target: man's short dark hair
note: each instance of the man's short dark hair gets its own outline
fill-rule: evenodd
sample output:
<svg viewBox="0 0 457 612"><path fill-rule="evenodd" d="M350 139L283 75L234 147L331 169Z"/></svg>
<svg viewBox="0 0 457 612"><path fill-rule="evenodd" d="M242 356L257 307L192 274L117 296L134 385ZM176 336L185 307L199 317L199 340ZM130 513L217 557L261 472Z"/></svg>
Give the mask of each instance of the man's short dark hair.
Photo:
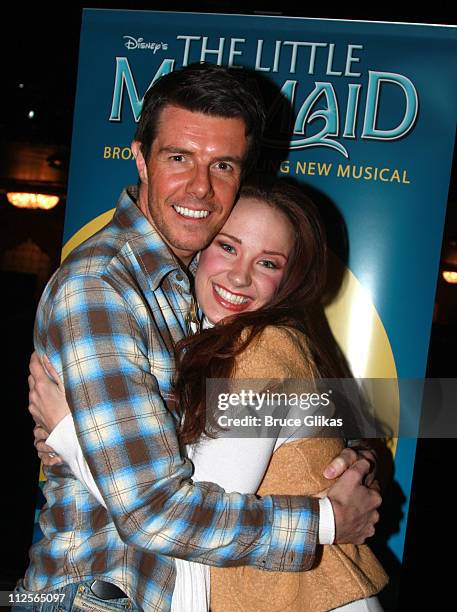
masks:
<svg viewBox="0 0 457 612"><path fill-rule="evenodd" d="M168 105L180 107L187 110L224 118L240 118L245 122L248 148L243 165L243 175L253 168L259 152L261 138L265 122L265 111L258 87L254 78L244 69L232 69L210 64L199 63L189 65L180 70L172 72L160 78L145 94L140 120L134 138L141 143L141 149L144 159L148 160L153 142L156 136L161 112Z"/></svg>

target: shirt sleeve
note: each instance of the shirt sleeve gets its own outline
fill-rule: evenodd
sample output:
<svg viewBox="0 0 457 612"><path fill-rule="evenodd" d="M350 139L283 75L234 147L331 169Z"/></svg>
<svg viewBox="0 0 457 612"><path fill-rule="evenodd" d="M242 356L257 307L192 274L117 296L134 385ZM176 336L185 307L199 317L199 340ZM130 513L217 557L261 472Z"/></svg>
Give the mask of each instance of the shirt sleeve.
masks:
<svg viewBox="0 0 457 612"><path fill-rule="evenodd" d="M227 493L213 482L192 483L192 463L181 455L174 419L161 397L157 380L152 371L159 371L167 359L162 359L160 351L163 341L151 315L148 327L144 320L139 321L128 297L106 277L76 275L67 279L53 296L52 309L44 326L38 331L39 343L63 379L79 442L91 473L121 538L126 544L145 550L215 565L251 565L274 571L300 571L312 567L317 541L319 509L318 499L302 496L258 496Z"/></svg>
<svg viewBox="0 0 457 612"><path fill-rule="evenodd" d="M106 504L97 486L82 452L77 436L72 415L68 414L60 421L48 437L45 443L49 446L68 464L71 470L76 477L88 490L97 500L100 504L106 508Z"/></svg>
<svg viewBox="0 0 457 612"><path fill-rule="evenodd" d="M320 511L319 520L319 544L324 545L330 545L334 543L335 535L335 526L334 513L331 501L327 496L323 498L319 499L319 507Z"/></svg>
<svg viewBox="0 0 457 612"><path fill-rule="evenodd" d="M242 493L256 491L263 477L272 453L274 441L249 439L241 439L219 438L198 445L192 457L195 468L194 478L198 481L214 480L227 491L236 490ZM83 484L102 506L107 507L90 471L79 444L72 415L69 414L61 420L48 437L46 442L69 466L76 478ZM319 500L319 545L333 544L335 535L334 513L330 500L326 497ZM221 462L221 457L225 457L228 461ZM251 461L254 454L256 461Z"/></svg>
<svg viewBox="0 0 457 612"><path fill-rule="evenodd" d="M266 472L274 450L276 440L272 438L241 438L222 437L214 439L204 439L192 448L191 458L195 468L194 479L198 481L215 481L227 491L237 491L241 493L252 493L257 491ZM335 536L335 528L333 507L330 500L326 497L319 499L319 544L333 544ZM251 457L257 458L254 462Z"/></svg>

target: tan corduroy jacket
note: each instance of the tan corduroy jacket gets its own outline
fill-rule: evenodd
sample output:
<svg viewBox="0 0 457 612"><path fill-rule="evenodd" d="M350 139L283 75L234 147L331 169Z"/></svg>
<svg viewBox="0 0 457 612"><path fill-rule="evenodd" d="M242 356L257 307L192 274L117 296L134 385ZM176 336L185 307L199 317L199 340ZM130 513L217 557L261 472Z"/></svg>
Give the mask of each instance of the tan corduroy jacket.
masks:
<svg viewBox="0 0 457 612"><path fill-rule="evenodd" d="M324 612L353 601L374 595L386 585L388 578L381 565L367 545L338 545L318 546L315 563L311 570L294 573L264 571L249 567L211 568L211 612ZM273 455L268 469L258 490L258 494L313 495L329 487L329 481L322 476L323 470L343 448L343 440L334 438L308 438L281 445ZM271 326L238 358L235 373L236 378L278 378L312 379L315 374L304 335L292 329Z"/></svg>

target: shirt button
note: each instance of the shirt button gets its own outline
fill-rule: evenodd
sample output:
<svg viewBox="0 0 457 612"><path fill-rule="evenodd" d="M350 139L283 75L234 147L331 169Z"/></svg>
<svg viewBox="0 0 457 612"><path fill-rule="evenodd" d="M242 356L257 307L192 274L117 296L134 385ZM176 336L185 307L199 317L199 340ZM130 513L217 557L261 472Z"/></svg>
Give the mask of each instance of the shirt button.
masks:
<svg viewBox="0 0 457 612"><path fill-rule="evenodd" d="M176 276L176 280L179 282L181 282L183 279L183 275L180 273L179 272Z"/></svg>

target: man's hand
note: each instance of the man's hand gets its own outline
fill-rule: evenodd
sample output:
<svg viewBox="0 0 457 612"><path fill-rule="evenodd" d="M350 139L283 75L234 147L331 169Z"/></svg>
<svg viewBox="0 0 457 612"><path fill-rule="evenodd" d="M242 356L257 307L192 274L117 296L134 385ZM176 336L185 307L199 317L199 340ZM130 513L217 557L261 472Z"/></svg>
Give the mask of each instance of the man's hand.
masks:
<svg viewBox="0 0 457 612"><path fill-rule="evenodd" d="M379 485L374 481L369 488L363 484L371 469L370 462L365 459L359 459L339 477L337 482L328 489L327 495L332 504L335 518L335 543L343 543L362 544L368 538L374 535L375 531L374 525L379 521L379 514L377 510L381 504L382 500L379 491Z"/></svg>
<svg viewBox="0 0 457 612"><path fill-rule="evenodd" d="M353 447L344 449L325 469L323 473L324 477L328 479L334 479L339 477L359 460L364 459L369 463L370 467L363 483L368 487L372 487L376 480L376 469L377 467L375 451L363 445L358 445Z"/></svg>
<svg viewBox="0 0 457 612"><path fill-rule="evenodd" d="M55 453L51 447L46 444L47 439L49 434L42 426L36 425L33 431L35 440L34 441L35 448L37 449L39 458L45 466L51 466L60 465L62 461L59 456Z"/></svg>

